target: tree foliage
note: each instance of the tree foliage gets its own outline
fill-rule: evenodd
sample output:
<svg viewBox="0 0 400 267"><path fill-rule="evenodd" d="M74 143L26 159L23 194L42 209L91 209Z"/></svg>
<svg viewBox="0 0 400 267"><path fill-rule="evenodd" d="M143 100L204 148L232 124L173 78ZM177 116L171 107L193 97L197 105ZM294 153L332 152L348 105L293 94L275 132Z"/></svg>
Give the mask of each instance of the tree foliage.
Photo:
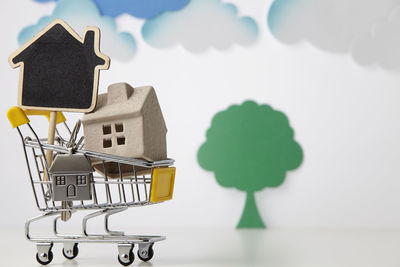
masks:
<svg viewBox="0 0 400 267"><path fill-rule="evenodd" d="M213 171L217 182L224 187L233 187L252 195L256 191L262 190L266 187L277 187L283 183L287 171L295 169L301 164L303 157L302 149L294 139L294 133L286 116L281 112L274 110L269 105L259 105L252 101L247 101L240 105L234 105L216 114L213 119L211 125L206 134L207 140L200 148L198 152L198 159L200 166L206 170ZM248 197L248 201L254 201L254 196ZM251 203L244 208L250 208ZM252 207L258 213L256 207Z"/></svg>

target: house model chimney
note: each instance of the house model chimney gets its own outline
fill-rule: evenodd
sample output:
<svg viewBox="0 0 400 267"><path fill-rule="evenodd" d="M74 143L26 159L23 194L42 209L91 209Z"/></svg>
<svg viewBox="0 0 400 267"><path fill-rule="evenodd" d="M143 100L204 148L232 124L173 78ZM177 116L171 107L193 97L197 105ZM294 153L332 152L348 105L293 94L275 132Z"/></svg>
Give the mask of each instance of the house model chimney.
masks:
<svg viewBox="0 0 400 267"><path fill-rule="evenodd" d="M108 86L107 101L108 105L116 103L122 103L128 100L128 98L132 95L134 90L129 84L125 83L118 83Z"/></svg>

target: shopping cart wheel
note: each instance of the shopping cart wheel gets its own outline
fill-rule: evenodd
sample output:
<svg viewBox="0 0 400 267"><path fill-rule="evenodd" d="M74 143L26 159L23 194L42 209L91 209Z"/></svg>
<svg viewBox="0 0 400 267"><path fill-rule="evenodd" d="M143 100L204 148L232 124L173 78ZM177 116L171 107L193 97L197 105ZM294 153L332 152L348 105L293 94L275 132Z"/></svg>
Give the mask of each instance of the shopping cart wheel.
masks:
<svg viewBox="0 0 400 267"><path fill-rule="evenodd" d="M72 260L73 259L77 256L79 252L78 243L65 243L63 248L62 252L65 258Z"/></svg>
<svg viewBox="0 0 400 267"><path fill-rule="evenodd" d="M42 265L46 265L50 263L53 259L53 255L52 251L48 251L50 252L46 255L39 255L39 253L36 253L36 258L38 262Z"/></svg>
<svg viewBox="0 0 400 267"><path fill-rule="evenodd" d="M119 263L125 266L128 266L132 264L134 260L134 254L133 252L134 244L118 244L118 250L119 254L118 255L118 259Z"/></svg>
<svg viewBox="0 0 400 267"><path fill-rule="evenodd" d="M139 249L137 253L137 255L142 261L146 262L152 259L153 255L154 257L153 243L149 244L139 244Z"/></svg>
<svg viewBox="0 0 400 267"><path fill-rule="evenodd" d="M46 265L50 263L53 259L53 255L52 251L53 243L38 243L37 245L37 249L36 258L39 263L43 265Z"/></svg>

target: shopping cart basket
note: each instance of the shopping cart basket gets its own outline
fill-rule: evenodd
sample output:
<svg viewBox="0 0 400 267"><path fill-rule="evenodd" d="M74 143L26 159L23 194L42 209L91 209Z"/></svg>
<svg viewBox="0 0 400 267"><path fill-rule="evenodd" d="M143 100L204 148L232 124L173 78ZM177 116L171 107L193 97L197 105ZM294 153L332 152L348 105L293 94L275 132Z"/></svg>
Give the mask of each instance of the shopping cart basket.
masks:
<svg viewBox="0 0 400 267"><path fill-rule="evenodd" d="M33 190L36 206L43 214L27 221L25 225L25 233L28 240L36 243L37 247L36 260L43 265L50 263L53 258L52 248L54 243L63 243L63 255L70 260L78 255L78 244L83 242L114 243L118 243L118 261L124 266L130 265L134 260L133 248L136 243L138 247L137 255L143 261L149 261L153 256L153 244L158 241L166 240L164 236L141 235L126 235L122 232L109 230L109 216L123 211L130 207L139 207L159 203L172 198L175 174L174 160L170 159L152 162L85 150L81 139L72 149L68 144L68 140L60 135L58 129L54 145L47 144L47 139L39 138L26 115L48 115L49 112L27 111L17 107L12 107L7 114L12 126L16 128L21 138L30 181ZM61 183L65 183L65 179L56 182L49 172L51 166L47 165L45 153L50 149L56 157L74 154L86 157L88 161L102 166L102 171L87 177L88 181L83 176L79 176L80 181L88 182L90 186L90 200L83 200L59 201L55 200L55 187ZM82 228L80 234L72 235L59 232L58 225L63 213L73 213L80 210L93 211L82 218ZM54 236L49 238L38 238L31 236L30 227L32 223L53 216L53 228ZM87 228L88 220L104 214L104 226L105 234L89 234ZM119 171L119 178L110 178L107 174L107 168L111 165ZM61 112L57 114L57 124L65 124L68 134L71 133ZM131 168L130 172L122 171ZM24 134L25 130L29 134Z"/></svg>

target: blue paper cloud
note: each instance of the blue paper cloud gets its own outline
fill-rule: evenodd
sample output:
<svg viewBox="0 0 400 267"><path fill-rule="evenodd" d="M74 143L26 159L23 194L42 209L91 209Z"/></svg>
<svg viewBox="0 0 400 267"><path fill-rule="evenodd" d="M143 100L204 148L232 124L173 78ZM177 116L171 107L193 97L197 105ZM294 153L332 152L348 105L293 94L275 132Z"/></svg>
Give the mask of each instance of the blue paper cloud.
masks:
<svg viewBox="0 0 400 267"><path fill-rule="evenodd" d="M154 47L161 48L168 47L180 43L183 47L192 52L196 53L204 51L212 47L220 50L227 49L235 43L243 46L248 45L254 42L258 34L258 29L257 25L253 19L249 17L239 17L237 9L234 5L220 2L222 0L192 0L184 9L174 12L166 12L154 18L147 20L142 28L142 34L145 41L150 45Z"/></svg>
<svg viewBox="0 0 400 267"><path fill-rule="evenodd" d="M95 26L101 29L101 41L100 46L102 51L113 59L118 59L122 61L128 60L134 56L136 49L136 42L133 36L126 32L117 32L116 24L114 19L110 17L102 16L95 3L91 0L61 0L57 2L56 6L51 15L40 18L37 24L26 27L19 33L18 40L19 44L21 45L29 40L37 33L55 19L59 18L63 20L73 28L80 36L86 26Z"/></svg>
<svg viewBox="0 0 400 267"><path fill-rule="evenodd" d="M122 14L126 13L139 18L143 18L147 19L158 15L166 11L173 11L178 10L182 8L187 5L190 0L94 0L100 10L101 14L107 16L116 17ZM33 0L39 2L44 2L57 1L59 0Z"/></svg>

